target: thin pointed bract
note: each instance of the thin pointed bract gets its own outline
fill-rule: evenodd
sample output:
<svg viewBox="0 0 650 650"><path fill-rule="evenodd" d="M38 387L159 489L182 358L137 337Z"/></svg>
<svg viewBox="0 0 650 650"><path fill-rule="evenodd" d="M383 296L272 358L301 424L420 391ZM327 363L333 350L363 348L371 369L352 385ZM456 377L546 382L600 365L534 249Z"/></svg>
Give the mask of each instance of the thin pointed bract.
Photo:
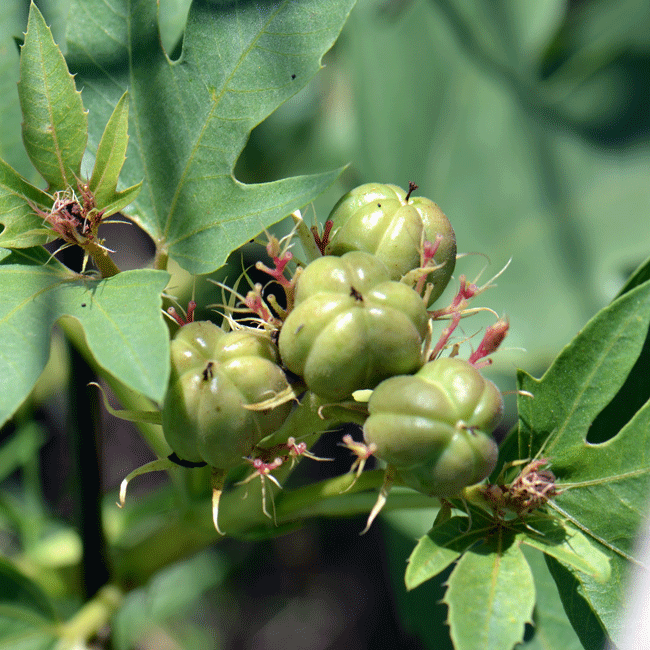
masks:
<svg viewBox="0 0 650 650"><path fill-rule="evenodd" d="M370 513L365 528L361 531L360 535L367 533L375 519L383 508L387 500L391 488L395 479L396 473L395 468L389 465L386 469L384 477L384 481L380 490L377 500Z"/></svg>
<svg viewBox="0 0 650 650"><path fill-rule="evenodd" d="M110 414L121 419L132 422L146 422L161 425L162 423L162 415L160 411L136 411L123 409L121 410L113 408L110 404L105 391L101 385L96 382L90 382L88 385L96 386L99 390L105 407Z"/></svg>
<svg viewBox="0 0 650 650"><path fill-rule="evenodd" d="M127 487L130 481L138 476L155 471L169 470L175 466L174 462L168 459L157 459L138 468L129 473L120 486L118 507L122 508L125 504Z"/></svg>
<svg viewBox="0 0 650 650"><path fill-rule="evenodd" d="M215 529L220 535L226 535L219 527L219 507L224 485L226 473L225 470L219 469L213 467L211 471L212 509L212 518Z"/></svg>

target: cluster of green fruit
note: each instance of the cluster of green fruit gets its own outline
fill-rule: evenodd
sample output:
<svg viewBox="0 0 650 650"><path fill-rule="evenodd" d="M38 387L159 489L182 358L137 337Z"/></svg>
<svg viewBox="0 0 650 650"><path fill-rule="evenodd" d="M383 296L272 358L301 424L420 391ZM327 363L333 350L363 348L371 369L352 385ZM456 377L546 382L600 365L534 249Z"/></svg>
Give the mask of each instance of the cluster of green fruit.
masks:
<svg viewBox="0 0 650 650"><path fill-rule="evenodd" d="M278 316L265 317L269 310L257 312L272 326L257 329L241 326L228 333L209 321L184 323L172 342L172 377L163 408L163 431L177 458L190 463L206 463L213 468L215 494L220 494L226 472L256 454L257 443L279 428L292 411L295 396L306 389L329 403L345 403L358 390L371 389L363 432L366 450L387 464L387 476L430 496L452 496L487 477L496 465L497 447L490 434L503 414L501 392L469 360L439 356L439 346L431 348L431 305L442 294L452 275L456 260L455 234L445 214L427 198L413 197L394 185L365 184L346 194L332 210L326 242L315 236L323 255L298 270L291 280L281 276L288 292L287 309L277 308ZM276 279L283 273L290 255L276 259Z"/></svg>

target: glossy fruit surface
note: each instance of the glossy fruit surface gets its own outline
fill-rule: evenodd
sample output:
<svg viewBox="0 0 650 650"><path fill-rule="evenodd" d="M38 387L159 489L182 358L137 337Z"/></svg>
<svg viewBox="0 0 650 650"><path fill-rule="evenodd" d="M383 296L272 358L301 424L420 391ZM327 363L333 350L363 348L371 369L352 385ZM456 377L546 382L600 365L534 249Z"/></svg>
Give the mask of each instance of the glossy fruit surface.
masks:
<svg viewBox="0 0 650 650"><path fill-rule="evenodd" d="M334 223L334 234L326 252L333 255L340 255L353 250L365 251L376 255L387 267L391 279L398 280L409 271L419 266L423 240L434 242L437 235L443 236L434 258L435 264L444 264L442 268L431 273L427 279L434 284L432 300L438 297L446 286L454 270L456 258L456 241L453 229L448 219L434 202L424 197L414 196L407 198L406 192L397 186L388 184L370 183L357 187L342 197L334 207L329 217Z"/></svg>
<svg viewBox="0 0 650 650"><path fill-rule="evenodd" d="M377 447L376 456L396 468L399 476L408 486L431 496L453 496L464 487L477 483L489 475L494 468L497 458L497 446L490 434L501 419L503 408L502 395L494 384L482 377L479 371L465 360L456 358L441 358L425 364L414 376L398 376L387 379L374 390L368 405L370 415L364 425L364 437L367 444L374 443Z"/></svg>
<svg viewBox="0 0 650 650"><path fill-rule="evenodd" d="M376 257L364 252L352 252L339 257L325 256L309 264L300 276L296 286L295 305L280 331L279 348L283 362L288 369L302 377L309 388L319 396L333 400L343 400L356 390L373 387L390 375L415 372L422 364L422 344L428 328L428 318L423 301L417 293L405 285L390 280L385 266Z"/></svg>
<svg viewBox="0 0 650 650"><path fill-rule="evenodd" d="M278 364L277 349L265 333L248 330L238 330L227 333L211 322L199 321L182 326L171 343L172 376L163 407L163 429L165 437L173 450L181 459L196 462L204 461L213 467L226 469L241 463L260 439L278 428L287 416L292 405L285 404L263 412L248 410L245 406L263 401L286 389L288 384L284 373Z"/></svg>

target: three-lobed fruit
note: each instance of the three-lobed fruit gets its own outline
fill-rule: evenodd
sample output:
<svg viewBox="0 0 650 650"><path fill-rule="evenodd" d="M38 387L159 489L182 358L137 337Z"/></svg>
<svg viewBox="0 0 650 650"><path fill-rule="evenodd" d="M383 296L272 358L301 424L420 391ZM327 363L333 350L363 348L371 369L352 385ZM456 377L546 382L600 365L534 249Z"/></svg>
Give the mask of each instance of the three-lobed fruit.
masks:
<svg viewBox="0 0 650 650"><path fill-rule="evenodd" d="M164 401L162 414L164 437L180 459L195 462L203 461L215 468L228 469L241 463L244 456L248 456L257 442L281 426L292 405L286 403L263 412L251 410L245 406L264 401L284 391L288 386L285 374L278 364L279 359L276 347L264 332L244 329L226 332L210 321L198 321L183 325L171 342L171 355L172 367L170 384Z"/></svg>
<svg viewBox="0 0 650 650"><path fill-rule="evenodd" d="M431 496L452 496L487 477L495 467L498 453L497 446L490 434L502 418L503 402L498 388L467 361L459 358L440 358L424 365L415 375L391 377L377 386L371 396L368 406L370 414L364 425L364 438L367 444L376 444L375 455L395 468L402 481L414 489Z"/></svg>
<svg viewBox="0 0 650 650"><path fill-rule="evenodd" d="M402 188L390 184L368 183L351 190L338 201L328 217L334 223L332 239L326 250L327 254L340 255L355 250L361 250L375 255L386 265L392 280L398 280L408 272L420 266L420 257L424 241L435 242L437 235L441 237L434 259L435 264L442 266L429 274L426 279L433 285L431 301L439 297L448 283L455 267L456 255L456 241L454 231L449 221L437 204L427 198L416 196L411 198Z"/></svg>
<svg viewBox="0 0 650 650"><path fill-rule="evenodd" d="M308 388L321 397L335 401L349 397L354 390L373 388L384 379L393 375L415 372L422 364L422 345L428 329L428 316L422 299L416 292L402 283L391 281L385 265L376 257L366 252L354 251L338 257L324 256L309 264L301 274L296 285L294 307L286 319L280 332L279 347L282 360L288 369L303 378Z"/></svg>

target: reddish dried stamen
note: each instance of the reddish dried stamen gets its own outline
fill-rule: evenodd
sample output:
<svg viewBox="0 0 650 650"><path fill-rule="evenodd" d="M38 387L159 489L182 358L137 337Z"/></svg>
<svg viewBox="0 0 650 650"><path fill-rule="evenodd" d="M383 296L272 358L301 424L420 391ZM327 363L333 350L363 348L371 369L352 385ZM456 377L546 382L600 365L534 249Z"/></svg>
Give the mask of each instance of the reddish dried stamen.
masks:
<svg viewBox="0 0 650 650"><path fill-rule="evenodd" d="M330 241L329 237L334 224L332 220L327 220L324 225L322 236L318 234L318 229L316 226L312 226L311 231L313 235L315 242L321 253L321 255L325 255L325 250Z"/></svg>
<svg viewBox="0 0 650 650"><path fill-rule="evenodd" d="M489 355L496 351L507 335L509 328L509 323L507 319L503 318L497 321L494 325L488 327L482 340L475 352L469 357L469 362L473 365L478 368L492 364L492 359L485 359L485 361L479 364L479 360L483 359Z"/></svg>

